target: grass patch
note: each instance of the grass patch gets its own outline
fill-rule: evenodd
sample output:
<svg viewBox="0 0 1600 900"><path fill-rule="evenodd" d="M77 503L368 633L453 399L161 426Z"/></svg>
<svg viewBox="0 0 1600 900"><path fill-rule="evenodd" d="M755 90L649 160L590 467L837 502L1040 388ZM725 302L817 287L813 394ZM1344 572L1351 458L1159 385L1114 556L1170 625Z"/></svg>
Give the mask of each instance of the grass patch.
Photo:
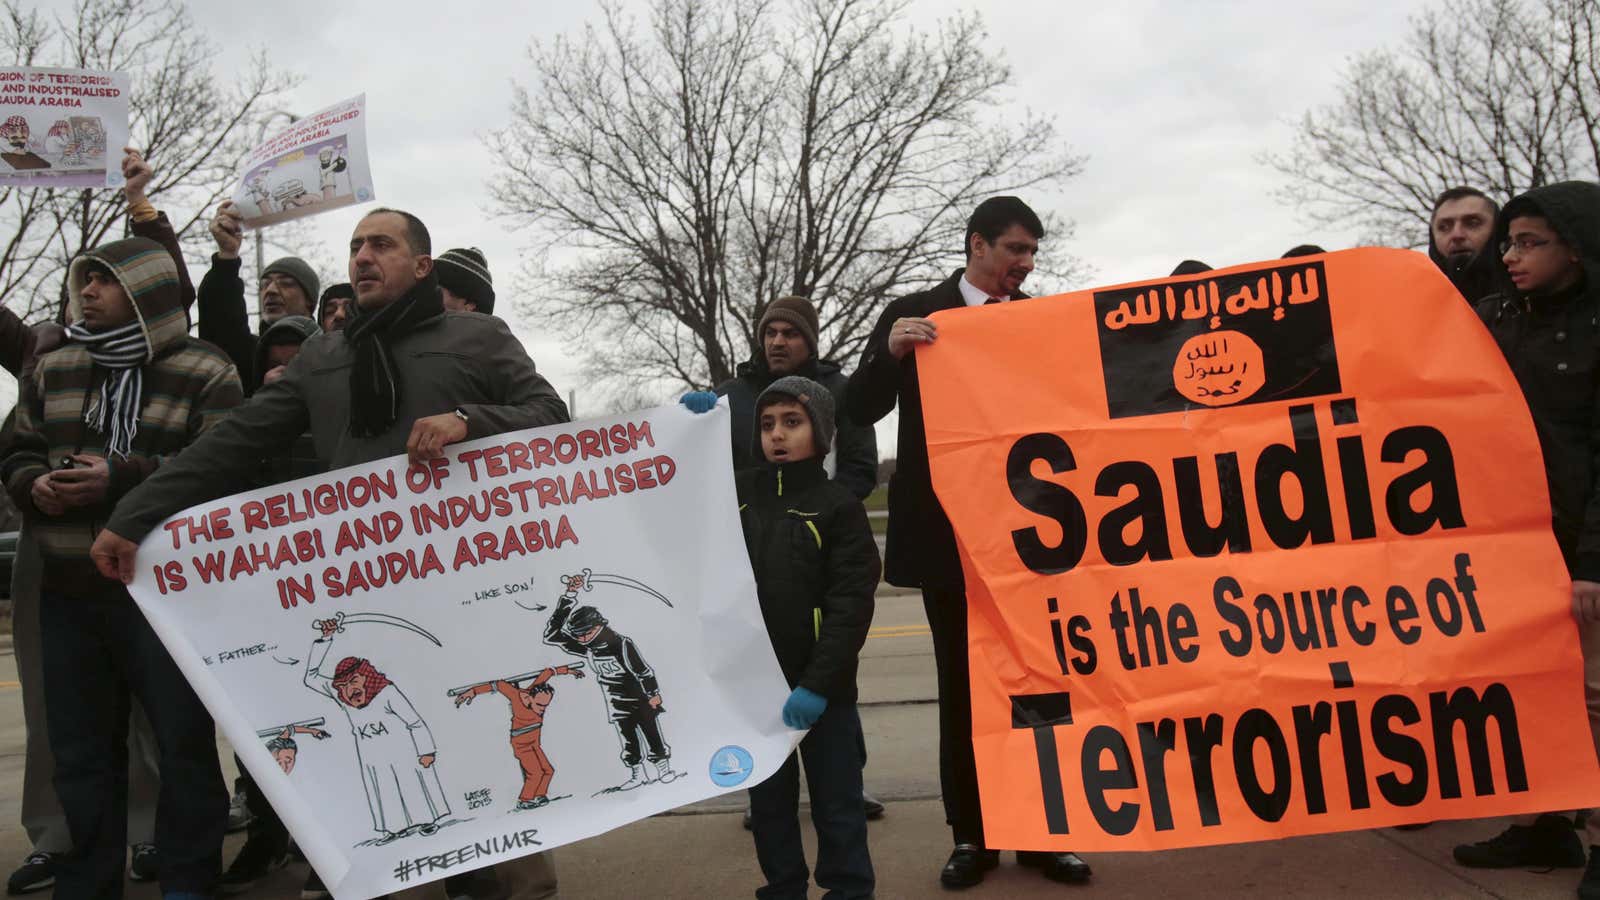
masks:
<svg viewBox="0 0 1600 900"><path fill-rule="evenodd" d="M887 487L880 485L863 501L865 508L869 511L883 511L887 509Z"/></svg>

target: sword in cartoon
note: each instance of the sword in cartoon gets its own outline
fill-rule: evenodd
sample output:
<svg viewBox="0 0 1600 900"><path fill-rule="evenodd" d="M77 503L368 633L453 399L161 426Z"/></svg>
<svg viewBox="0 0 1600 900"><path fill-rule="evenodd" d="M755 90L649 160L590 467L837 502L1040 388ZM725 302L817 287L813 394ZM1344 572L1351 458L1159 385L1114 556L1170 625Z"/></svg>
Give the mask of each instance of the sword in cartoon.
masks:
<svg viewBox="0 0 1600 900"><path fill-rule="evenodd" d="M333 625L335 633L342 633L347 626L355 624L383 624L401 628L417 634L442 648L441 640L425 629L403 618L388 614L373 612L360 612L348 614L339 611L330 619L312 621L313 628L320 631L327 625Z"/></svg>
<svg viewBox="0 0 1600 900"><path fill-rule="evenodd" d="M657 590L635 579L625 576L612 574L594 573L586 567L582 573L584 591L591 591L594 584L609 584L642 592L659 600L669 608L673 608L671 601ZM571 577L563 575L561 579L562 584L570 590Z"/></svg>

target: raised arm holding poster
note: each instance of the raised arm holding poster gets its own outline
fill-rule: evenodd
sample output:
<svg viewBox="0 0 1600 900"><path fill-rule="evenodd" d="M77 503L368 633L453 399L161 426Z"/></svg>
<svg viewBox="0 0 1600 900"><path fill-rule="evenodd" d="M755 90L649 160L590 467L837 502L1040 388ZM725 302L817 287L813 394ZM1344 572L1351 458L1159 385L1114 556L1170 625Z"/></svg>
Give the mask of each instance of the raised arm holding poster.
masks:
<svg viewBox="0 0 1600 900"><path fill-rule="evenodd" d="M172 517L141 546L132 595L338 899L369 897L577 840L674 807L759 783L783 763L800 734L783 728L778 714L789 692L766 636L739 524L730 470L726 409L701 417L675 406L613 418L525 431L449 447L448 457L410 468L401 456L220 500Z"/></svg>
<svg viewBox="0 0 1600 900"><path fill-rule="evenodd" d="M1600 773L1585 714L1582 668L1566 570L1553 535L1539 445L1517 384L1486 330L1436 268L1423 255L1374 248L937 315L940 341L917 351L934 484L959 541L968 590L974 738L988 845L1040 849L1119 850L1174 848L1447 819L1578 808L1600 803Z"/></svg>
<svg viewBox="0 0 1600 900"><path fill-rule="evenodd" d="M233 200L243 216L245 227L259 228L375 199L367 153L365 95L361 95L291 122L289 127L271 137L247 157L242 181L233 193Z"/></svg>
<svg viewBox="0 0 1600 900"><path fill-rule="evenodd" d="M116 161L129 138L129 78L125 73L53 68L11 68L0 68L0 185L20 187L120 187L124 181Z"/></svg>

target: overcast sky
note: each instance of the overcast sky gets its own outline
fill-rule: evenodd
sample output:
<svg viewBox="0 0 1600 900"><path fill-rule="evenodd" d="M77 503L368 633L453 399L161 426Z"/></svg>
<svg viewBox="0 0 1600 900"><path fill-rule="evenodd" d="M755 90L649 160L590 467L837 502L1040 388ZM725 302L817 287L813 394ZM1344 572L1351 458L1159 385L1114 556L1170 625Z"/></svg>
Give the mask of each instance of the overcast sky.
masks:
<svg viewBox="0 0 1600 900"><path fill-rule="evenodd" d="M1047 241L1042 253L1069 252L1094 266L1093 286L1165 275L1178 260L1195 256L1218 267L1274 257L1299 242L1348 247L1355 235L1312 231L1270 195L1282 178L1257 160L1261 152L1287 149L1294 119L1333 98L1341 65L1354 54L1399 40L1421 1L1358 5L1344 0L1228 2L992 3L916 0L908 7L912 23L925 28L957 10L978 8L990 38L971 52L1005 59L1014 69L1014 103L1055 117L1061 137L1088 160L1084 172L1054 195L1029 199L1077 222L1071 241ZM279 0L271 4L191 3L196 23L229 49L215 63L226 74L256 46L271 49L278 64L304 76L282 108L302 115L361 92L367 93L371 160L378 201L414 211L428 223L437 249L474 244L487 252L500 301L539 289L517 278L530 237L491 217L486 184L495 166L480 136L505 122L514 79L527 81L529 40L571 33L600 17L592 2L513 4L415 2L411 0L330 4L320 0ZM578 413L593 414L577 380L577 360L535 323L513 322L542 370L562 392L578 389ZM309 220L331 270L360 212L358 207ZM322 272L326 284L344 278L332 270Z"/></svg>

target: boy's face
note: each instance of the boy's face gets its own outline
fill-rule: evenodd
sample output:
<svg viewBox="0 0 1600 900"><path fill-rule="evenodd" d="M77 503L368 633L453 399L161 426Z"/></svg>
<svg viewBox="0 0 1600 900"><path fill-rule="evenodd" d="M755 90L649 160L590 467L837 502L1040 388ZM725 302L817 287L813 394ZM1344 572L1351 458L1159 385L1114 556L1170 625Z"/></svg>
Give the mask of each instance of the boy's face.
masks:
<svg viewBox="0 0 1600 900"><path fill-rule="evenodd" d="M1576 284L1582 273L1577 253L1559 237L1543 216L1520 216L1511 220L1503 257L1509 276L1519 292L1526 294L1547 294Z"/></svg>
<svg viewBox="0 0 1600 900"><path fill-rule="evenodd" d="M91 269L87 274L86 282L80 293L82 304L82 317L85 324L91 331L100 331L121 326L133 321L135 314L133 304L119 282L105 270Z"/></svg>
<svg viewBox="0 0 1600 900"><path fill-rule="evenodd" d="M287 342L270 345L267 349L265 355L266 369L271 369L286 366L297 356L301 348L301 344L297 342Z"/></svg>
<svg viewBox="0 0 1600 900"><path fill-rule="evenodd" d="M766 459L774 463L791 463L813 458L816 454L812 423L802 404L792 400L781 400L763 408L760 413L760 428L762 448Z"/></svg>

